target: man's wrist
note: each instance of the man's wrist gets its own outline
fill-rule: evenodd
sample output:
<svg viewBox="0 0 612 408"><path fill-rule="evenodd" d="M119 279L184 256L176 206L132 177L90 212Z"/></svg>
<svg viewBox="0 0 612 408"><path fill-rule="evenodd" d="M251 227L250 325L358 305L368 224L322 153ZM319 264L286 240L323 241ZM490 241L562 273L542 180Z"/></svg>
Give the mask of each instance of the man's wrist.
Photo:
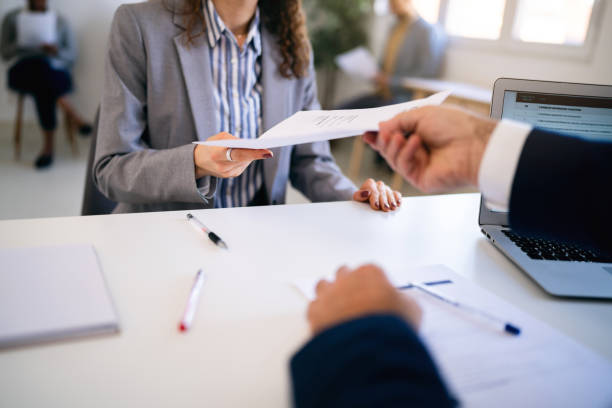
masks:
<svg viewBox="0 0 612 408"><path fill-rule="evenodd" d="M497 125L497 120L486 119L477 117L472 117L474 128L473 133L472 146L470 150L469 171L469 175L468 179L471 185L476 186L478 185L479 171L486 148L491 136Z"/></svg>

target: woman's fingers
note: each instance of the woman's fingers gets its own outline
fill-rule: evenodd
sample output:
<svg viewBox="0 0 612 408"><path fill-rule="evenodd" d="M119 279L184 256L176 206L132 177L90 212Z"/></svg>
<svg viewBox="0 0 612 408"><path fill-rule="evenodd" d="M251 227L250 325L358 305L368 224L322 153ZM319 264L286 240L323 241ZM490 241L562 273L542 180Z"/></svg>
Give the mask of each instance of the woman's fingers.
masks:
<svg viewBox="0 0 612 408"><path fill-rule="evenodd" d="M267 159L273 157L273 152L267 149L241 149L237 148L231 150L231 158L233 162L250 162L256 160Z"/></svg>
<svg viewBox="0 0 612 408"><path fill-rule="evenodd" d="M398 208L398 204L397 204L394 192L388 187L386 187L386 191L387 199L390 205L392 211Z"/></svg>
<svg viewBox="0 0 612 408"><path fill-rule="evenodd" d="M376 182L379 198L379 208L386 212L391 210L391 209L387 195L387 186L381 181Z"/></svg>
<svg viewBox="0 0 612 408"><path fill-rule="evenodd" d="M394 192L395 199L398 207L401 206L402 200L402 196L400 192L398 191L394 191L393 194Z"/></svg>
<svg viewBox="0 0 612 408"><path fill-rule="evenodd" d="M362 188L366 187L369 192L369 202L372 209L376 210L380 210L380 200L379 202L380 195L376 184L373 179L368 179L364 184Z"/></svg>

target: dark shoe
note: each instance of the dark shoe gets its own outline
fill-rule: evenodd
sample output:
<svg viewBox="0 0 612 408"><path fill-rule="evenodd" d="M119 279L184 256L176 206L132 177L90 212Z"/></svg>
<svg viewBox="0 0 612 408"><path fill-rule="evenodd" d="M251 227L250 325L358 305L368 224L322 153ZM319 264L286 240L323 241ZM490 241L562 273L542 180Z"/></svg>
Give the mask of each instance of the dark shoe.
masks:
<svg viewBox="0 0 612 408"><path fill-rule="evenodd" d="M90 135L93 129L91 125L89 124L83 124L85 125L81 125L78 129L79 134L83 137Z"/></svg>
<svg viewBox="0 0 612 408"><path fill-rule="evenodd" d="M44 169L50 167L53 162L53 155L49 154L43 154L39 156L35 162L35 167L40 170L40 169Z"/></svg>

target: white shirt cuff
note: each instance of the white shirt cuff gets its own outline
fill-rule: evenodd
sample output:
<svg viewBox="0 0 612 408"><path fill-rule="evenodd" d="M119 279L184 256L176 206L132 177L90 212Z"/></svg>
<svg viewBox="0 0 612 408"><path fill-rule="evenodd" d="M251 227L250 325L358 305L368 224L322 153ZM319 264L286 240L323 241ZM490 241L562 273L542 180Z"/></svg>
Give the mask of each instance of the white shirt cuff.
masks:
<svg viewBox="0 0 612 408"><path fill-rule="evenodd" d="M511 120L502 120L496 127L485 150L479 170L479 187L484 197L487 207L493 211L508 212L511 191L515 173L522 150L527 137L532 130L532 126Z"/></svg>

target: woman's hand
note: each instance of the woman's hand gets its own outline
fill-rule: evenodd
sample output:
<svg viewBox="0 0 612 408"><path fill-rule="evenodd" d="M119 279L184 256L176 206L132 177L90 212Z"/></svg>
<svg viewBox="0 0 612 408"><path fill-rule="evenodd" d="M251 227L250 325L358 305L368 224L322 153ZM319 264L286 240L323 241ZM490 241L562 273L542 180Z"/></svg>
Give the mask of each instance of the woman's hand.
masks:
<svg viewBox="0 0 612 408"><path fill-rule="evenodd" d="M274 157L272 151L265 149L243 149L235 148L231 150L231 162L227 157L227 152L228 148L212 146L197 145L194 151L194 161L196 172L196 178L200 178L206 176L212 176L222 178L230 178L240 176L253 160L260 160ZM208 141L228 139L239 139L225 131L209 138Z"/></svg>
<svg viewBox="0 0 612 408"><path fill-rule="evenodd" d="M385 212L393 211L400 207L402 199L401 195L398 191L394 191L383 182L381 181L376 182L370 178L364 182L360 189L355 192L353 196L354 201L363 202L368 201L372 209L377 210L381 210Z"/></svg>

